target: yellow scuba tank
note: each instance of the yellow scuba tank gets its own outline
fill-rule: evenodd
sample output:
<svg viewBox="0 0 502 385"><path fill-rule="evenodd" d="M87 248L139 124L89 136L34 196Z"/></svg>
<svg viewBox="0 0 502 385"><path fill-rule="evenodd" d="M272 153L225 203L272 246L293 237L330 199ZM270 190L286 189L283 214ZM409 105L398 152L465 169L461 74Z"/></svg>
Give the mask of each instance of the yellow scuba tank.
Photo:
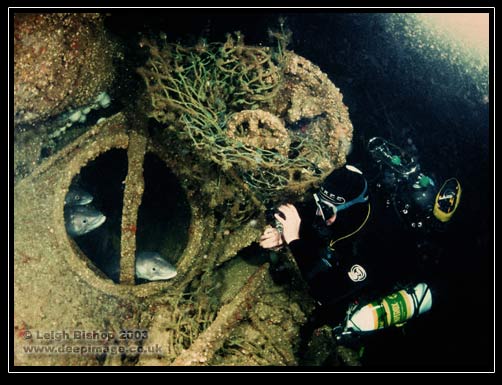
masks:
<svg viewBox="0 0 502 385"><path fill-rule="evenodd" d="M455 212L459 204L462 190L459 181L455 178L450 178L445 182L436 196L433 213L436 218L442 222L448 222L451 218Z"/></svg>
<svg viewBox="0 0 502 385"><path fill-rule="evenodd" d="M344 330L347 332L366 332L384 328L393 325L399 326L411 318L430 310L432 303L432 298L430 288L424 283L420 283L413 287L407 290L400 290L379 300L371 302L350 314L349 310Z"/></svg>

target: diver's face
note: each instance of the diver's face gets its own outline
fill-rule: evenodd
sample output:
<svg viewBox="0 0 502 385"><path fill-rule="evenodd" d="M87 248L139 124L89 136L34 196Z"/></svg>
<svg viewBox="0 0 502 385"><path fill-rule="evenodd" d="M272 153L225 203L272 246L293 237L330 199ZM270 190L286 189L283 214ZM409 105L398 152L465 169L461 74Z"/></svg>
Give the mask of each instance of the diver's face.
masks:
<svg viewBox="0 0 502 385"><path fill-rule="evenodd" d="M336 219L337 208L334 204L325 201L320 198L316 192L313 196L315 201L316 207L316 215L322 218L326 226L329 226L334 223Z"/></svg>
<svg viewBox="0 0 502 385"><path fill-rule="evenodd" d="M324 223L328 226L332 225L335 222L336 218L336 211L330 218L326 219L325 219L321 210L318 206L317 208L316 211L316 216L320 217L324 219Z"/></svg>

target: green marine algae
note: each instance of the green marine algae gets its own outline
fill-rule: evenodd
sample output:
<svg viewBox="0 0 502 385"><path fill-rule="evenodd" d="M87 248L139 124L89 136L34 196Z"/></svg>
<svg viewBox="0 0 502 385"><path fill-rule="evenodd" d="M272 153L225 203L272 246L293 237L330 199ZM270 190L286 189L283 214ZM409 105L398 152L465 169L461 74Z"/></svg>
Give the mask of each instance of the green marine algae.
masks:
<svg viewBox="0 0 502 385"><path fill-rule="evenodd" d="M292 142L290 134L281 119L268 112L275 110L280 91L284 86L284 69L289 56L285 49L289 36L285 33L272 33L277 41L277 48L244 45L243 36L238 32L233 35L227 35L226 43L207 43L202 41L193 47L184 47L179 44L163 42L159 45L144 38L141 45L149 48L150 56L145 66L137 70L146 83L151 105L149 115L175 134L180 141L180 145L188 147L206 161L218 165L224 173L242 187L246 186L255 197L249 203L263 209L263 204L276 200L281 195L288 192L304 190L305 186L319 180L323 173L311 159L303 156L304 148L309 148L309 154L313 151L326 152L324 148L317 149L304 138Z"/></svg>

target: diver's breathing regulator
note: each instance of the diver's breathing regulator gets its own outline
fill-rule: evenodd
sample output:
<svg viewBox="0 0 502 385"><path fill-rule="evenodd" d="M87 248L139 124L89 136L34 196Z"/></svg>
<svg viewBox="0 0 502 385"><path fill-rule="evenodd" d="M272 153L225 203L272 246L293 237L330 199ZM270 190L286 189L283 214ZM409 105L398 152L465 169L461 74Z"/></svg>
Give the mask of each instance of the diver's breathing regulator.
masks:
<svg viewBox="0 0 502 385"><path fill-rule="evenodd" d="M350 335L361 334L368 332L393 326L401 326L410 319L430 310L432 303L432 297L430 289L426 283L420 283L415 286L403 289L386 296L379 300L373 301L364 305L350 305L347 311L345 320L343 324L338 326L333 329L334 336L338 340Z"/></svg>

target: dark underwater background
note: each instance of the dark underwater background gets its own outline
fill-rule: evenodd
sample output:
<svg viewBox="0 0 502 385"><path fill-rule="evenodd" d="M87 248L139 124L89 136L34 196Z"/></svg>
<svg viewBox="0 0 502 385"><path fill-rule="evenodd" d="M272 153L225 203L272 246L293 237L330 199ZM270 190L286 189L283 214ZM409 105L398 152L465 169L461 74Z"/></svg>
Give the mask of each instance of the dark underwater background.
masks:
<svg viewBox="0 0 502 385"><path fill-rule="evenodd" d="M224 41L226 32L242 31L247 44L271 44L267 32L269 28L277 29L279 17L285 17L285 26L292 31L292 40L288 48L319 66L342 92L354 127L353 148L347 160L365 171L374 167L366 149L368 138L380 136L401 147L414 152L424 172L440 184L449 177L456 177L462 185L462 199L453 219L444 232L431 235L435 240L426 267L441 284L439 299L430 312L421 316L402 329L382 330L365 337L363 362L367 368L376 370L451 371L481 371L494 370L494 154L490 79L487 61L445 44L431 43L426 31L419 29L412 18L382 13L350 13L310 11L290 12L218 10L159 10L120 10L111 12L106 22L107 27L124 45L128 62L124 67L122 93L133 95L143 85L130 69L141 66L146 58L137 49L140 34L166 34L168 40L194 45L201 36L210 41ZM402 239L410 240L397 233L393 239L384 240L403 250L403 255L420 246L400 243Z"/></svg>

